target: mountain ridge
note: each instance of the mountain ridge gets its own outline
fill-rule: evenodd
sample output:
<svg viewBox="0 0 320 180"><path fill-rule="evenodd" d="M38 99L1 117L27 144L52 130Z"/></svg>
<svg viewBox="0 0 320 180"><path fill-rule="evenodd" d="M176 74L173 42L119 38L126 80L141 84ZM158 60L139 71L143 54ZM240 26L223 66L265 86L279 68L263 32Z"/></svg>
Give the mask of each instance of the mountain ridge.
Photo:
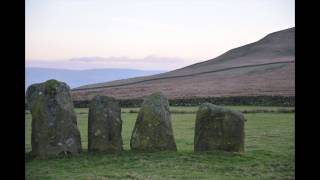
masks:
<svg viewBox="0 0 320 180"><path fill-rule="evenodd" d="M132 69L122 68L124 69L112 68L86 69L84 70L65 69L53 68L31 67L26 67L26 80L25 89L30 85L34 83L39 83L45 81L49 79L56 79L60 81L64 81L72 88L90 83L95 83L103 81L110 80L110 81L125 78L142 76L155 74L160 73L165 71L158 70L160 71L152 71Z"/></svg>

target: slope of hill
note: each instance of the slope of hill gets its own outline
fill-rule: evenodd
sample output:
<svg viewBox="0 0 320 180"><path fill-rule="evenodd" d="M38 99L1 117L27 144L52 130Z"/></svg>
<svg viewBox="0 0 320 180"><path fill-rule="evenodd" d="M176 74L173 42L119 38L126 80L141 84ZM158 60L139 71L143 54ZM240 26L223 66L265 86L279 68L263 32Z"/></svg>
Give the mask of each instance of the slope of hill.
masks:
<svg viewBox="0 0 320 180"><path fill-rule="evenodd" d="M33 68L29 67L31 68L26 68L26 79L25 90L30 85L34 83L39 83L45 81L49 79L56 79L60 81L64 81L72 88L87 84L96 83L121 79L140 76L144 76L151 75L163 72L164 71L148 71L129 69L101 69L79 70L56 69L42 68Z"/></svg>
<svg viewBox="0 0 320 180"><path fill-rule="evenodd" d="M233 49L213 59L188 66L183 68L168 72L155 75L114 81L106 83L93 84L83 86L73 89L72 93L74 100L86 100L90 99L97 94L102 94L116 97L122 99L128 99L139 98L155 91L161 91L171 99L178 98L201 97L241 96L273 95L290 96L294 96L295 84L295 28L288 29L272 33L258 41L244 46Z"/></svg>

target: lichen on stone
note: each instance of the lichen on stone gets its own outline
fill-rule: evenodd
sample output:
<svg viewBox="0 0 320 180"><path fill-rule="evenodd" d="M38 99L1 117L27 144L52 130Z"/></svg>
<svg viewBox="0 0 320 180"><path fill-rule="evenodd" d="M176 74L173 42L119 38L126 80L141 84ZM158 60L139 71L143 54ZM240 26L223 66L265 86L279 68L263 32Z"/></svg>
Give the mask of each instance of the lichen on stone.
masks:
<svg viewBox="0 0 320 180"><path fill-rule="evenodd" d="M88 152L119 152L123 150L122 144L123 145L121 132L122 130L121 109L119 104L117 100L111 97L98 95L94 97L91 101L89 106L88 129Z"/></svg>
<svg viewBox="0 0 320 180"><path fill-rule="evenodd" d="M196 116L195 132L194 141L194 151L204 151L219 150L235 152L244 152L244 117L242 113L238 112L218 106L209 103L205 103L199 106Z"/></svg>
<svg viewBox="0 0 320 180"><path fill-rule="evenodd" d="M28 87L26 96L28 105L32 116L32 133L31 138L32 150L32 154L42 157L46 157L59 154L63 151L67 151L71 154L79 154L81 151L81 146L80 133L76 124L76 116L73 108L73 104L71 99L69 86L65 83L54 80L50 80L43 83L34 84ZM68 138L72 138L72 144L70 141L68 146L62 143ZM61 98L64 101L58 102Z"/></svg>
<svg viewBox="0 0 320 180"><path fill-rule="evenodd" d="M148 151L171 150L176 151L176 146L173 134L171 123L171 117L169 109L169 104L167 98L161 93L154 93L144 99L144 101L140 109L132 134L130 142L130 146L132 150L139 151Z"/></svg>

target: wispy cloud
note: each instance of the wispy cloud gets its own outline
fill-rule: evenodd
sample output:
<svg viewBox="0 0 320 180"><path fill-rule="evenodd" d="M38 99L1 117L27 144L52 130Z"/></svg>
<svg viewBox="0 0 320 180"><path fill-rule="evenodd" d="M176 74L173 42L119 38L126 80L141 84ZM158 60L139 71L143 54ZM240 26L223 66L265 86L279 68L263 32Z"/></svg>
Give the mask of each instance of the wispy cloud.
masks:
<svg viewBox="0 0 320 180"><path fill-rule="evenodd" d="M43 60L26 60L26 66L29 67L57 68L62 69L86 69L109 68L119 68L149 70L171 70L183 67L193 63L189 60L184 59L177 57L168 57L152 56L148 56L143 58L137 59L139 58L117 57L82 57L74 58L66 60L53 60L49 61Z"/></svg>

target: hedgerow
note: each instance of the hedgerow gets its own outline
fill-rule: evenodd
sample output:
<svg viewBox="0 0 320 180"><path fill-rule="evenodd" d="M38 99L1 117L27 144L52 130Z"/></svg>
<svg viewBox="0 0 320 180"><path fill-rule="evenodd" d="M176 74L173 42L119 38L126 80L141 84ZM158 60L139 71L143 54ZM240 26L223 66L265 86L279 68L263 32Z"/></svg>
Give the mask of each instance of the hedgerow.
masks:
<svg viewBox="0 0 320 180"><path fill-rule="evenodd" d="M197 106L205 102L209 102L218 105L243 105L266 106L295 106L295 97L293 96L234 96L232 97L216 97L194 98L173 99L169 99L170 106ZM120 106L123 107L140 107L143 101L143 99L127 99L125 100L119 100ZM74 106L77 108L87 108L89 103L88 99L85 101L74 101Z"/></svg>

